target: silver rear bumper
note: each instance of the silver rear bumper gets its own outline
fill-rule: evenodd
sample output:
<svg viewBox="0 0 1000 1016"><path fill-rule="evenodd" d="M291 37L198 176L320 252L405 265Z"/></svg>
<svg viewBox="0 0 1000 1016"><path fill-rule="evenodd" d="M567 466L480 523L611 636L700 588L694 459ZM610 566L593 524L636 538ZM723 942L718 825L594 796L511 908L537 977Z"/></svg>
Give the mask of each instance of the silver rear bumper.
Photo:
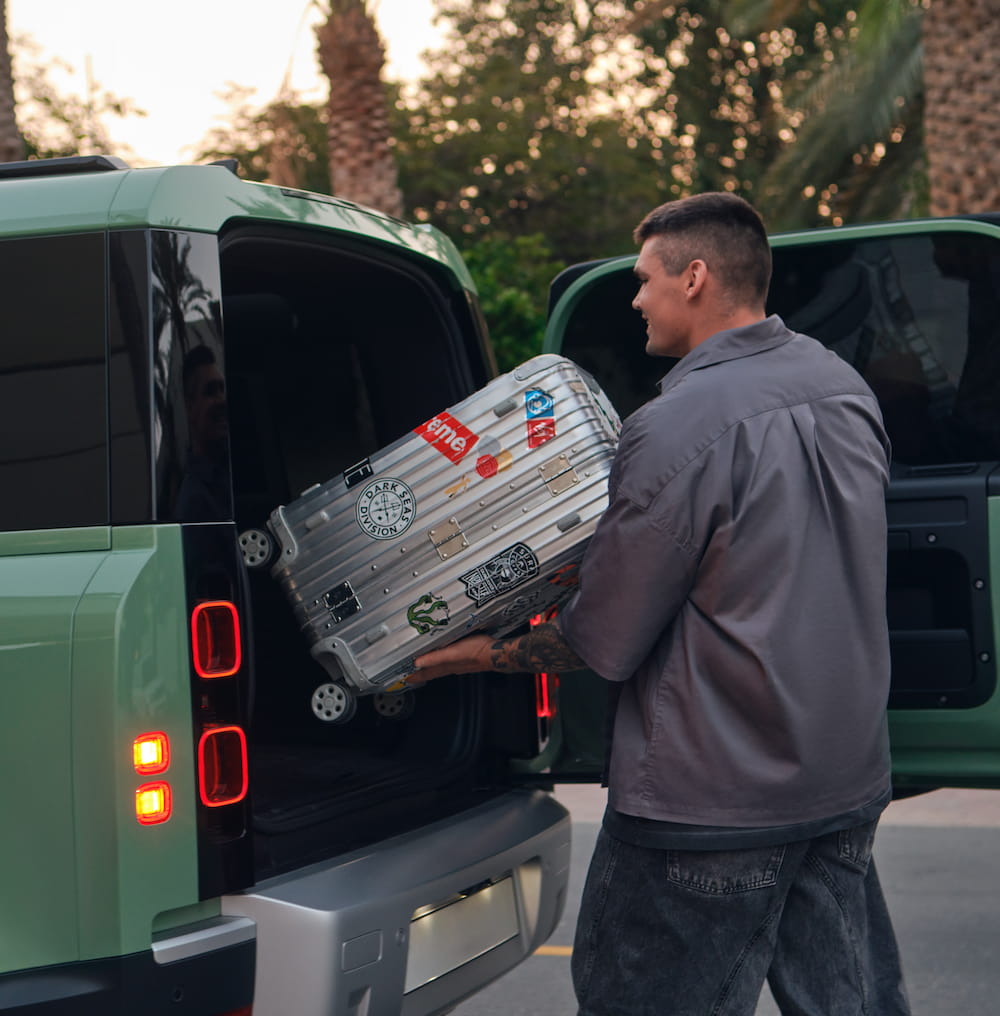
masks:
<svg viewBox="0 0 1000 1016"><path fill-rule="evenodd" d="M253 891L223 898L223 914L250 918L257 926L257 957L254 1014L260 1016L422 1016L445 1010L526 958L552 933L562 912L569 871L570 819L565 809L544 791L514 791L440 822L256 886Z"/></svg>

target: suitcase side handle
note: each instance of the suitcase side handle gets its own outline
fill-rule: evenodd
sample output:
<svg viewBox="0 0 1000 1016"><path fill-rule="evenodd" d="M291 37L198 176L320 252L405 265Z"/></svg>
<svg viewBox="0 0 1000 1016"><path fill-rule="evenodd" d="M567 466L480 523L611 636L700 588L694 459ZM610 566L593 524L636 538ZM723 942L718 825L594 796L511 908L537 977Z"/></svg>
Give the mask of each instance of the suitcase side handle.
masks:
<svg viewBox="0 0 1000 1016"><path fill-rule="evenodd" d="M558 354L546 353L531 358L514 368L511 373L516 382L524 381L541 372L549 370L560 364L569 363L568 359Z"/></svg>

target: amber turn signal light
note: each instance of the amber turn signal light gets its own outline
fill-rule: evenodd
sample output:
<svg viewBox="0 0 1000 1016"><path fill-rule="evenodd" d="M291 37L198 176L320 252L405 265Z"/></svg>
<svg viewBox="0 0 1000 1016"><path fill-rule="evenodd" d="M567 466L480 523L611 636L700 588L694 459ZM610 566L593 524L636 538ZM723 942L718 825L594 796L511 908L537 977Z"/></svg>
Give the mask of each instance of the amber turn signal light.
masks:
<svg viewBox="0 0 1000 1016"><path fill-rule="evenodd" d="M164 772L169 768L170 760L169 740L166 734L162 732L150 732L138 736L133 743L133 762L136 773L143 775L156 775Z"/></svg>
<svg viewBox="0 0 1000 1016"><path fill-rule="evenodd" d="M140 824L149 825L165 822L170 818L172 811L172 797L170 787L168 783L161 781L142 785L135 790L135 804L136 818Z"/></svg>

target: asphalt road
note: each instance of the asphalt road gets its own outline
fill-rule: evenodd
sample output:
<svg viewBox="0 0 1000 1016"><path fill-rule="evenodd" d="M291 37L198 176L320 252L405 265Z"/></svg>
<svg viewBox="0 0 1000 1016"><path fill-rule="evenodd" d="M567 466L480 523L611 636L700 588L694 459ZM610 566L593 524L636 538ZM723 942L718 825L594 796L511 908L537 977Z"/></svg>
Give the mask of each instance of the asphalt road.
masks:
<svg viewBox="0 0 1000 1016"><path fill-rule="evenodd" d="M906 978L914 1016L995 1016L1000 1013L1000 875L997 870L1000 853L1000 791L945 790L891 804L883 818L876 844L876 858L902 950ZM560 786L555 794L573 814L573 860L567 909L559 927L544 948L512 972L457 1008L455 1016L574 1016L576 1009L569 974L569 956L579 897L603 805L603 792L595 788ZM756 1016L778 1016L778 1011L765 988Z"/></svg>

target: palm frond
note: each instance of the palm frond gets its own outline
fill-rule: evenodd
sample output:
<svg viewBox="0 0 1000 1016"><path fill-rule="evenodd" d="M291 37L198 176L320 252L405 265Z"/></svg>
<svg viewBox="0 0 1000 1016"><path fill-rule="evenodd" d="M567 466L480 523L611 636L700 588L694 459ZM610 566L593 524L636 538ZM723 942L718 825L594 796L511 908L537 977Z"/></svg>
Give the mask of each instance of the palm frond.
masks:
<svg viewBox="0 0 1000 1016"><path fill-rule="evenodd" d="M903 136L912 138L919 121L916 101L922 90L922 53L919 15L910 7L907 17L894 21L892 34L880 36L878 47L865 58L850 50L816 78L800 93L787 98L790 105L803 111L806 117L793 140L763 174L759 186L762 195L782 190L797 193L807 186L834 179L836 172L849 167L855 155L879 142L888 143L895 128L904 127Z"/></svg>

